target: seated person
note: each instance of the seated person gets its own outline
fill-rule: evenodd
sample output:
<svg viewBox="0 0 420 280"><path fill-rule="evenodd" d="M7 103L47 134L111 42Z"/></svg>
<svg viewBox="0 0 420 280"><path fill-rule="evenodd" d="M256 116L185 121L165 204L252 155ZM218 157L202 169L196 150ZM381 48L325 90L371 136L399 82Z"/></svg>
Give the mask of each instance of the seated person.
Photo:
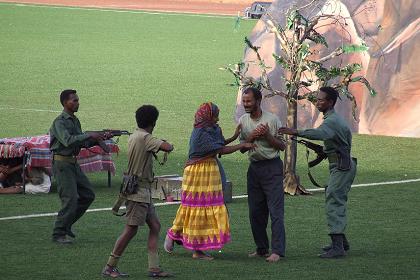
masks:
<svg viewBox="0 0 420 280"><path fill-rule="evenodd" d="M23 192L21 171L22 169L22 162L17 159L2 159L0 162L0 194L8 194L19 193Z"/></svg>
<svg viewBox="0 0 420 280"><path fill-rule="evenodd" d="M27 175L25 179L25 193L33 194L42 193L47 193L50 191L51 183L50 177L48 174L47 170L44 168L36 167L32 167L32 168L28 170Z"/></svg>

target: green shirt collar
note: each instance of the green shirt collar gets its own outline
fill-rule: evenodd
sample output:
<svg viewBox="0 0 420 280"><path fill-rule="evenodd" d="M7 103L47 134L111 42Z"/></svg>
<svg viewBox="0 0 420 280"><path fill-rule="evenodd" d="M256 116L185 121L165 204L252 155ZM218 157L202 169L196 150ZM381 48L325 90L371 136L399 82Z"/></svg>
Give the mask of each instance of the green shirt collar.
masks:
<svg viewBox="0 0 420 280"><path fill-rule="evenodd" d="M65 111L63 109L62 114L62 116L67 119L72 118L78 119L77 118L76 116L72 116Z"/></svg>
<svg viewBox="0 0 420 280"><path fill-rule="evenodd" d="M332 109L328 111L324 114L323 119L325 119L332 114L335 113L334 107L333 109Z"/></svg>

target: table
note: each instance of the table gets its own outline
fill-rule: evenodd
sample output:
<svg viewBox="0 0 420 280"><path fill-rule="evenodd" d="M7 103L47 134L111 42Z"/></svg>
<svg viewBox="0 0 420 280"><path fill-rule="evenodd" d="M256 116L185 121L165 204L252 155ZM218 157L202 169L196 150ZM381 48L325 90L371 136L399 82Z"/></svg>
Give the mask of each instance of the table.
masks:
<svg viewBox="0 0 420 280"><path fill-rule="evenodd" d="M52 166L52 154L49 149L50 139L50 135L43 135L39 136L20 137L12 138L0 138L0 158L6 158L25 157L25 168L38 167L43 167L50 171ZM119 153L119 146L111 139L104 141L110 149L110 153L104 152L99 146L95 146L88 148L83 148L78 155L77 160L83 172L91 172L108 171L108 186L111 186L111 174L115 176L115 166L112 157L112 153Z"/></svg>

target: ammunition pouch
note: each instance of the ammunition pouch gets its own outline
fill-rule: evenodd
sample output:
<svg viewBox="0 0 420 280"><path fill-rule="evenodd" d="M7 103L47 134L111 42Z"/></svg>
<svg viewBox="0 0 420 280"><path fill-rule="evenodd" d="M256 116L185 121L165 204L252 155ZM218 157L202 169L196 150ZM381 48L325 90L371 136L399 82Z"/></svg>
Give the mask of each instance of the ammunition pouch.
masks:
<svg viewBox="0 0 420 280"><path fill-rule="evenodd" d="M122 204L127 200L133 200L130 196L135 195L143 195L145 190L148 190L149 201L150 199L150 183L143 181L136 175L129 175L126 173L124 173L120 189L120 193L117 199L112 208L113 214L119 216L123 216L127 213L124 212L120 214L118 211ZM139 194L139 188L143 188L142 189Z"/></svg>
<svg viewBox="0 0 420 280"><path fill-rule="evenodd" d="M352 159L350 154L350 150L339 148L336 153L337 155L337 169L343 171L347 171L351 169L351 163Z"/></svg>
<svg viewBox="0 0 420 280"><path fill-rule="evenodd" d="M338 162L338 158L336 153L332 153L327 155L328 161L331 165L331 163L336 163Z"/></svg>
<svg viewBox="0 0 420 280"><path fill-rule="evenodd" d="M124 195L129 195L137 193L139 186L139 179L137 175L132 175L124 174L120 190L120 193Z"/></svg>

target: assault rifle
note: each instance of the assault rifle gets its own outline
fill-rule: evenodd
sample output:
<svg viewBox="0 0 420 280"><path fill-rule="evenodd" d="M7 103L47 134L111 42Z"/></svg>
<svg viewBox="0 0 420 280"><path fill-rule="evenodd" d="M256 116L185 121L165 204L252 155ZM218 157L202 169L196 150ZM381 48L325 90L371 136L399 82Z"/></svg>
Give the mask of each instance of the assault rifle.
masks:
<svg viewBox="0 0 420 280"><path fill-rule="evenodd" d="M85 133L87 133L92 132L101 134L104 139L108 139L119 136L124 135L130 135L131 133L126 130L119 130L103 129L105 130L97 131L85 131ZM98 141L96 144L100 146L104 152L108 153L112 152L111 151L104 141Z"/></svg>
<svg viewBox="0 0 420 280"><path fill-rule="evenodd" d="M310 171L310 168L315 166L319 164L323 160L327 158L327 154L323 151L323 146L314 143L306 140L300 139L296 139L295 137L291 137L291 140L295 141L307 147L307 152L306 155L308 163L308 176L311 182L317 187L322 188L326 188L326 186L322 186L317 183L313 177ZM309 161L309 151L308 149L313 150L317 155L316 159Z"/></svg>
<svg viewBox="0 0 420 280"><path fill-rule="evenodd" d="M317 156L316 159L313 160L309 162L308 163L309 168L313 167L319 164L323 160L327 158L327 154L324 151L322 146L306 140L302 139L297 139L293 137L290 139L293 140L305 146L309 149L314 151L315 152Z"/></svg>

